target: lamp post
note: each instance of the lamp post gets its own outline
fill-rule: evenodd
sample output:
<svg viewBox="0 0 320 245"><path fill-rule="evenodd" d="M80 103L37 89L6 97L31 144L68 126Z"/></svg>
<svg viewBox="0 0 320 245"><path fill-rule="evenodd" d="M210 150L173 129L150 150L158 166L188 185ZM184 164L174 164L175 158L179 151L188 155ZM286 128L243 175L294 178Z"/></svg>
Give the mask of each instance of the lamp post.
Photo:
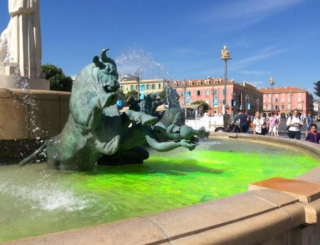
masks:
<svg viewBox="0 0 320 245"><path fill-rule="evenodd" d="M140 78L143 74L143 71L139 68L141 67L138 67L134 74L136 77L137 75L138 90L138 100L140 97Z"/></svg>
<svg viewBox="0 0 320 245"><path fill-rule="evenodd" d="M304 106L303 108L304 102L304 100L301 101L302 105L302 115L304 115L303 110L304 112Z"/></svg>
<svg viewBox="0 0 320 245"><path fill-rule="evenodd" d="M270 77L269 81L271 86L271 112L273 112L273 85L275 84L274 81L273 77Z"/></svg>
<svg viewBox="0 0 320 245"><path fill-rule="evenodd" d="M233 117L235 115L236 111L236 107L238 104L236 99L237 97L235 92L233 92L232 95L232 109Z"/></svg>
<svg viewBox="0 0 320 245"><path fill-rule="evenodd" d="M256 100L257 107L257 111L260 112L259 103L260 103L260 99L258 97Z"/></svg>
<svg viewBox="0 0 320 245"><path fill-rule="evenodd" d="M292 94L291 89L289 93L290 101L290 113L292 109Z"/></svg>
<svg viewBox="0 0 320 245"><path fill-rule="evenodd" d="M182 80L182 85L184 93L184 105L186 105L186 98L187 94L186 96L186 91L187 85L186 80L185 78L183 82Z"/></svg>
<svg viewBox="0 0 320 245"><path fill-rule="evenodd" d="M227 49L227 45L226 47L225 45L221 51L221 59L225 61L224 79L224 98L222 106L223 108L222 107L223 111L223 114L225 114L226 110L226 96L227 80L227 61L231 59L232 59L230 55L230 53Z"/></svg>
<svg viewBox="0 0 320 245"><path fill-rule="evenodd" d="M246 104L245 108L248 113L248 103L249 97L247 94L245 97Z"/></svg>

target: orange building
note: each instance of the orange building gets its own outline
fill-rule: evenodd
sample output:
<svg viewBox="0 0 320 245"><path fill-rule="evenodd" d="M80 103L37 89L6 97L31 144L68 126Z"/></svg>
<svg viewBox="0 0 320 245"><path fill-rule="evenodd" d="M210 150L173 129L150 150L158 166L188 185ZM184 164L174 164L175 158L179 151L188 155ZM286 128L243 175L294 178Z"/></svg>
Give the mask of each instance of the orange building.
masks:
<svg viewBox="0 0 320 245"><path fill-rule="evenodd" d="M247 82L239 83L232 80L227 80L226 87L226 92L224 88L225 84L223 78L206 78L208 79L186 80L178 80L170 81L168 85L175 87L180 97L180 105L191 104L191 103L200 100L204 101L210 106L209 111L210 114L222 114L222 107L225 96L226 98L226 110L230 113L235 112L236 109L247 110L249 114L253 115L255 111L262 110L263 99L262 94L257 87Z"/></svg>
<svg viewBox="0 0 320 245"><path fill-rule="evenodd" d="M263 94L263 111L270 112L273 108L273 111L277 111L283 116L287 114L294 109L298 109L303 114L307 114L308 111L313 111L313 96L307 90L296 87L275 87L271 88L262 88L258 90Z"/></svg>

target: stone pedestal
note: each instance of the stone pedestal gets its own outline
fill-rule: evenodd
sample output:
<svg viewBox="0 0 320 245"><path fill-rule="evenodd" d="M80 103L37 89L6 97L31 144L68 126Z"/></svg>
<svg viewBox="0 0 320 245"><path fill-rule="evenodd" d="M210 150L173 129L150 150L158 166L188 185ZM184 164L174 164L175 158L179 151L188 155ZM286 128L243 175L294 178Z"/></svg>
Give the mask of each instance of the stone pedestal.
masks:
<svg viewBox="0 0 320 245"><path fill-rule="evenodd" d="M46 80L44 74L40 77L31 77L33 78L22 77L17 74L17 65L0 65L0 88L13 88L20 89L18 88L27 89L48 90L50 90L50 84L48 80Z"/></svg>

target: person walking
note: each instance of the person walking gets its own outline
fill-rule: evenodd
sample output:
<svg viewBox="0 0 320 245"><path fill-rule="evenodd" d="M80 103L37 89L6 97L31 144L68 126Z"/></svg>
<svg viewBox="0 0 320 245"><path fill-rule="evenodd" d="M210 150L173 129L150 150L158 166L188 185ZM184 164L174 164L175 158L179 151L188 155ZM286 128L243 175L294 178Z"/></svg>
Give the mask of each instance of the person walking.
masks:
<svg viewBox="0 0 320 245"><path fill-rule="evenodd" d="M241 111L239 115L240 123L240 133L246 133L248 130L248 115L242 111Z"/></svg>
<svg viewBox="0 0 320 245"><path fill-rule="evenodd" d="M313 124L313 120L312 113L313 112L309 111L307 116L305 118L305 124L306 134L307 136L310 131L311 125Z"/></svg>
<svg viewBox="0 0 320 245"><path fill-rule="evenodd" d="M235 115L233 121L234 119L234 131L235 133L240 132L240 122L239 117L240 111L241 110L237 109L237 113Z"/></svg>
<svg viewBox="0 0 320 245"><path fill-rule="evenodd" d="M279 121L274 112L272 112L271 115L268 120L269 135L277 136L277 129L279 122Z"/></svg>
<svg viewBox="0 0 320 245"><path fill-rule="evenodd" d="M261 115L258 111L257 113L256 111L255 116L253 120L253 134L256 135L256 134L259 135L265 135L265 127L266 129L265 121L263 117L261 117Z"/></svg>
<svg viewBox="0 0 320 245"><path fill-rule="evenodd" d="M298 110L296 109L292 111L292 116L288 117L286 124L288 126L288 130L287 134L289 138L300 140L301 138L301 128L303 124L303 122L298 114Z"/></svg>
<svg viewBox="0 0 320 245"><path fill-rule="evenodd" d="M306 141L319 144L320 138L320 133L318 132L317 131L317 126L316 124L312 124L310 127L310 131L306 136Z"/></svg>
<svg viewBox="0 0 320 245"><path fill-rule="evenodd" d="M262 129L262 130L264 134L265 135L268 131L267 116L268 115L264 112L261 113L261 118L264 120L265 128Z"/></svg>

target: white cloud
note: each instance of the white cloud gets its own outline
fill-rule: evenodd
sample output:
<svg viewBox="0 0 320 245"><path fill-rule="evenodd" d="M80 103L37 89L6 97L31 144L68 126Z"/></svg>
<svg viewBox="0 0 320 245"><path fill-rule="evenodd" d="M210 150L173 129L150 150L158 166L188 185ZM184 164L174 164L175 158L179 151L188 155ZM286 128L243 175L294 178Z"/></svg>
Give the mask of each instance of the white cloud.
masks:
<svg viewBox="0 0 320 245"><path fill-rule="evenodd" d="M289 50L288 48L280 49L273 47L267 47L262 50L257 54L250 57L245 58L234 63L234 67L236 67L239 69L248 65L259 61L260 60L268 58L274 56L276 56Z"/></svg>

